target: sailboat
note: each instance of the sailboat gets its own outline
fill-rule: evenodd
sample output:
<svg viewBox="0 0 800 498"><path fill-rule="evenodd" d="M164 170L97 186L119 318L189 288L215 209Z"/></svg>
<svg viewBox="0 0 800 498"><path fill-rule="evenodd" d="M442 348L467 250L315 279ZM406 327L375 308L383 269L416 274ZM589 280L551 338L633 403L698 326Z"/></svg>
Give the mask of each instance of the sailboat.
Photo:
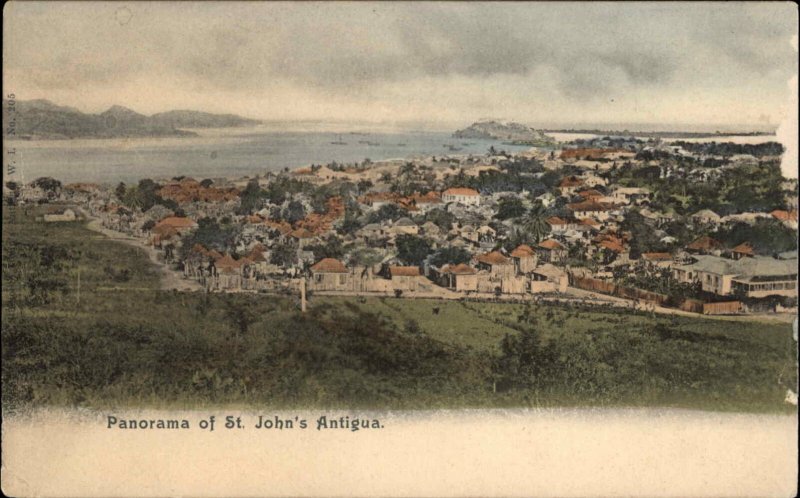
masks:
<svg viewBox="0 0 800 498"><path fill-rule="evenodd" d="M347 145L347 143L342 141L342 139L341 135L338 135L337 137L337 141L331 142L331 144L336 145Z"/></svg>

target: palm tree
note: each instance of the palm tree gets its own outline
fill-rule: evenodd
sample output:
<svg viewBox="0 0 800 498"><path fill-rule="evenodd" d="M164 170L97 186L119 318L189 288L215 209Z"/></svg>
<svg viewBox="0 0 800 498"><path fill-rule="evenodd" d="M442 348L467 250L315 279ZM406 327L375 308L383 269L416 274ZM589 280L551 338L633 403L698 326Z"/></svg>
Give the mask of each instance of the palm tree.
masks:
<svg viewBox="0 0 800 498"><path fill-rule="evenodd" d="M546 220L545 208L541 203L536 202L523 219L522 227L525 233L536 242L538 242L544 238L550 231L550 227Z"/></svg>

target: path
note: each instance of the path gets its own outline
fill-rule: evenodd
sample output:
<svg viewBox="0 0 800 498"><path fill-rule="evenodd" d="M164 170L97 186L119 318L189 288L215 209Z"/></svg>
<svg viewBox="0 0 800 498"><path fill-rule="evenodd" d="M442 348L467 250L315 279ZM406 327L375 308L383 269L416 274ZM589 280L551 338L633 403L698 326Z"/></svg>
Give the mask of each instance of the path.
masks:
<svg viewBox="0 0 800 498"><path fill-rule="evenodd" d="M158 251L151 246L144 244L142 240L107 228L102 226L99 219L88 215L84 210L83 214L90 220L86 226L91 230L100 233L109 239L127 244L143 250L147 254L149 258L156 266L160 275L161 288L165 290L170 290L191 291L202 290L202 285L196 281L183 278L179 273L170 269L167 264L160 260Z"/></svg>

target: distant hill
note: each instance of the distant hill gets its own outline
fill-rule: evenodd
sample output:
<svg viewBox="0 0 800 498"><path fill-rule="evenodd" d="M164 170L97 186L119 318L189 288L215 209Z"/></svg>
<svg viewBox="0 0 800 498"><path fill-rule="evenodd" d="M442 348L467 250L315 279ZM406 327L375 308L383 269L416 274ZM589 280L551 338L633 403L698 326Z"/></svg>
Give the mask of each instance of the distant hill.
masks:
<svg viewBox="0 0 800 498"><path fill-rule="evenodd" d="M196 133L181 128L189 128L228 127L258 124L260 122L228 114L222 115L193 111L173 111L147 116L122 106L116 105L99 114L88 114L71 107L61 106L40 98L39 100L15 101L15 112L10 113L8 102L3 99L3 122L8 123L14 119L15 137L7 137L33 140L40 139L107 138L132 137L196 136Z"/></svg>
<svg viewBox="0 0 800 498"><path fill-rule="evenodd" d="M519 123L510 122L506 123L495 121L480 121L474 123L465 129L459 130L453 133L453 138L468 139L488 139L501 140L508 143L517 144L542 145L551 144L555 142L553 138L546 135L544 132Z"/></svg>

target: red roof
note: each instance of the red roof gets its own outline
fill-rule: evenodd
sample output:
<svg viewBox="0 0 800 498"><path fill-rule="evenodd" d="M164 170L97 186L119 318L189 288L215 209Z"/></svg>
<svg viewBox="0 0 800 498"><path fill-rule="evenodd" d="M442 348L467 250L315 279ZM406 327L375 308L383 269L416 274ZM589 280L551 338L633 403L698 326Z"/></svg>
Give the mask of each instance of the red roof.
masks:
<svg viewBox="0 0 800 498"><path fill-rule="evenodd" d="M508 264L509 262L508 258L501 253L497 251L492 251L492 252L481 255L477 257L477 261L489 265L497 265Z"/></svg>
<svg viewBox="0 0 800 498"><path fill-rule="evenodd" d="M535 251L529 246L524 243L513 250L510 255L515 258L523 258L532 257L535 255Z"/></svg>
<svg viewBox="0 0 800 498"><path fill-rule="evenodd" d="M314 234L308 230L304 228L300 228L291 232L291 236L298 239L303 239L310 238L314 237Z"/></svg>
<svg viewBox="0 0 800 498"><path fill-rule="evenodd" d="M450 195L471 196L477 196L481 195L475 190L470 188L449 188L443 192L443 195Z"/></svg>
<svg viewBox="0 0 800 498"><path fill-rule="evenodd" d="M558 187L575 187L580 186L584 184L583 180L574 176L565 177L560 183Z"/></svg>
<svg viewBox="0 0 800 498"><path fill-rule="evenodd" d="M649 261L670 261L673 259L671 253L661 252L652 252L650 253L642 253L641 255L642 259Z"/></svg>
<svg viewBox="0 0 800 498"><path fill-rule="evenodd" d="M214 266L220 271L238 269L245 262L241 260L234 260L230 255L226 254L214 261Z"/></svg>
<svg viewBox="0 0 800 498"><path fill-rule="evenodd" d="M552 216L554 217L550 217L545 221L552 226L557 225L565 225L569 224L568 222L558 217Z"/></svg>
<svg viewBox="0 0 800 498"><path fill-rule="evenodd" d="M332 258L324 258L312 266L311 270L318 273L347 273L348 271L344 264L340 261L336 259Z"/></svg>
<svg viewBox="0 0 800 498"><path fill-rule="evenodd" d="M687 246L687 249L694 250L710 250L721 246L720 242L708 236L704 236L697 239Z"/></svg>
<svg viewBox="0 0 800 498"><path fill-rule="evenodd" d="M549 250L562 249L565 247L557 241L552 239L548 239L539 243L537 247L547 249Z"/></svg>
<svg viewBox="0 0 800 498"><path fill-rule="evenodd" d="M185 217L169 216L159 221L156 227L165 226L169 226L175 228L190 228L196 226L196 223L192 220Z"/></svg>
<svg viewBox="0 0 800 498"><path fill-rule="evenodd" d="M791 211L791 212L783 210L773 210L770 214L775 218L781 221L795 221L798 219L798 215L797 211Z"/></svg>
<svg viewBox="0 0 800 498"><path fill-rule="evenodd" d="M390 274L392 277L401 276L420 276L420 272L418 267L414 266L406 266L408 267L400 266L390 266L389 269Z"/></svg>
<svg viewBox="0 0 800 498"><path fill-rule="evenodd" d="M441 268L441 273L447 273L455 275L469 275L477 273L475 269L467 265L462 263L457 265L446 265Z"/></svg>
<svg viewBox="0 0 800 498"><path fill-rule="evenodd" d="M752 246L749 242L744 242L730 250L734 253L742 254L751 256L754 255L754 250Z"/></svg>
<svg viewBox="0 0 800 498"><path fill-rule="evenodd" d="M589 200L581 202L567 205L568 209L575 211L607 211L611 209L611 206L608 204Z"/></svg>

